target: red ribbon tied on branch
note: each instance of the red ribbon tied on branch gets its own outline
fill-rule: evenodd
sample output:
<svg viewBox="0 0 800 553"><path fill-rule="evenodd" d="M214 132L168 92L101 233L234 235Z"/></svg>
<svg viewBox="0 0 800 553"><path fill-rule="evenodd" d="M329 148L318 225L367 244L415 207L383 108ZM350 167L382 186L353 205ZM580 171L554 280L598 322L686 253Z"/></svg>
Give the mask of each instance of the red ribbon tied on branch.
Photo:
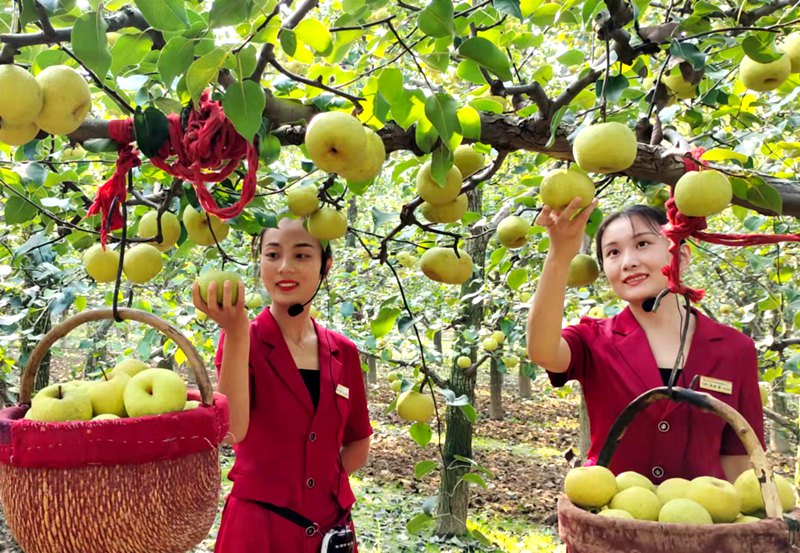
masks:
<svg viewBox="0 0 800 553"><path fill-rule="evenodd" d="M255 145L240 135L224 113L221 103L210 99L210 90L202 93L196 109L191 110L184 130L180 114L168 114L169 138L150 162L172 176L190 181L193 185L201 206L205 211L222 219L228 219L238 216L254 196L256 187L256 175L258 164L258 151ZM111 217L111 231L121 227L121 208L126 196L125 175L131 168L140 165L138 154L130 144L134 138L134 124L132 119L122 119L109 122L110 137L121 145L114 175L98 189L96 197L89 211L89 215L102 211L104 220L101 224L101 243L105 244L107 234L106 221L115 197L118 205ZM245 157L247 161L247 172L243 180L240 197L232 206L220 208L205 184L219 182L229 177Z"/></svg>
<svg viewBox="0 0 800 553"><path fill-rule="evenodd" d="M800 242L800 234L724 234L703 232L707 227L706 217L693 217L682 214L677 208L674 198L674 186L670 192L670 197L666 204L668 223L662 226L662 231L669 241L670 263L661 269L663 274L667 277L669 290L673 293L687 296L693 302L698 302L703 298L705 291L701 289L693 289L682 284L680 273L680 242L690 237L710 243L728 246L736 246L740 247L769 244L783 242ZM699 159L706 149L699 147L688 151L683 160L687 172L703 170L704 163Z"/></svg>

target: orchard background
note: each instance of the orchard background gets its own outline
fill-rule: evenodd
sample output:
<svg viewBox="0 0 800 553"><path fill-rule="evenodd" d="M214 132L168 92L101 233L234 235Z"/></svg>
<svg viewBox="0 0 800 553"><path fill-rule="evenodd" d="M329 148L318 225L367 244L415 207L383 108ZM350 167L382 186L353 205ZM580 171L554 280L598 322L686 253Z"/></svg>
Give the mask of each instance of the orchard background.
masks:
<svg viewBox="0 0 800 553"><path fill-rule="evenodd" d="M555 551L554 502L572 450L580 457L587 435L578 388L551 390L541 370L525 360L524 320L548 244L544 229L533 226L523 249L508 250L493 235L502 218L513 213L533 222L540 206L538 188L544 173L573 159L570 141L581 128L602 120L621 122L637 132L637 161L621 174L593 175L601 205L588 227L591 234L604 213L638 202L661 207L684 170L683 153L703 146L703 161L727 173L734 187L734 206L709 221L711 230L728 233L796 233L800 214L800 187L796 179L799 77L795 73L771 93L746 90L737 70L744 55L765 63L778 57L780 44L800 23L800 12L795 1L563 0L406 1L144 0L6 0L0 8L0 63L15 63L36 74L52 64L77 68L92 90L92 108L85 122L69 136L40 135L21 147L0 146L0 402L14 404L21 366L40 337L67 315L112 304L115 284L97 284L83 271L82 252L98 241L99 216L85 217L99 185L111 175L118 145L109 139L108 121L147 112L157 128L160 114L179 113L209 87L239 131L256 137L260 158L256 196L231 223L232 233L216 246L200 247L182 235L177 246L165 254L163 271L146 285L119 282L119 303L154 313L180 327L210 364L218 337L216 326L197 317L187 290L202 269L224 268L241 273L248 291L263 294L250 257L251 237L286 210L285 190L307 183L320 188L324 202L347 212L348 234L333 243L335 266L315 302L320 320L354 340L362 352L376 434L370 463L354 478L358 500L355 517L365 551L474 550ZM684 282L708 290L700 310L743 331L757 342L763 381L769 382L769 444L778 472L792 474L798 433L796 392L800 391L798 249L793 243L739 249L692 242L693 262ZM97 376L99 368L130 356L184 372L184 357L172 341L136 325L108 323L82 329L57 344L39 374L37 388L52 380ZM351 183L316 169L303 147L305 126L315 113L333 110L350 112L379 134L388 154L381 173L372 183ZM470 208L458 223L433 226L420 217L414 182L420 166L429 159L443 176L458 144L471 144L486 157L486 167L463 182ZM125 206L131 238L144 213L160 208L178 214L198 201L191 184L165 174L145 158L133 173ZM397 254L419 255L434 244L452 246L457 239L474 261L473 277L458 287L431 282ZM386 380L399 373L404 391L427 378L434 384L438 415L432 424L407 425L392 413L396 395ZM567 322L589 312L612 315L622 308L602 279L567 294ZM237 201L245 167L210 189L220 206ZM676 99L662 81L679 76L695 86ZM506 341L491 355L481 349L481 340L498 329ZM474 361L466 371L455 365L462 354ZM155 139L149 134L138 141L145 150Z"/></svg>

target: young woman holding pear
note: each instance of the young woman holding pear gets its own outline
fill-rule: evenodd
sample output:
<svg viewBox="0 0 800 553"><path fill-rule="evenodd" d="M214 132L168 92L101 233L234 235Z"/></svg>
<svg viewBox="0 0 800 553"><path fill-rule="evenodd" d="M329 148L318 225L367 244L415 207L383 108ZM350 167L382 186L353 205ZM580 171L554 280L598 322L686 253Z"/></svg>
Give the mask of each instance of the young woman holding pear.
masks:
<svg viewBox="0 0 800 553"><path fill-rule="evenodd" d="M227 395L231 411L230 440L236 452L236 462L228 477L235 483L225 505L215 551L226 553L250 553L319 552L322 547L335 547L352 542L336 551L356 551L351 509L355 499L347 477L367 461L371 432L360 360L353 342L321 326L310 317L308 305L332 266L330 251L304 229L302 220L282 218L276 228L265 228L256 241L261 279L273 302L250 322L244 307L244 286L240 282L237 303L231 303L231 281L225 281L222 305L202 301L198 284L193 287L194 305L220 325L222 332L215 362L218 372L218 391ZM216 283L210 283L207 297L216 298Z"/></svg>
<svg viewBox="0 0 800 553"><path fill-rule="evenodd" d="M758 384L757 354L752 340L737 330L715 322L695 309L687 310L682 297L666 292L668 281L660 269L669 263L668 241L660 229L667 219L662 212L646 206L635 206L608 216L598 228L595 238L598 262L613 291L629 305L621 312L608 320L583 317L579 323L562 329L568 269L572 258L579 253L589 216L597 204L597 199L579 213L580 198L573 199L561 213L545 205L536 222L546 228L551 244L531 306L527 326L529 359L546 369L552 385L560 387L570 380L578 380L582 385L590 421L591 443L586 464L594 464L609 430L621 411L634 399L649 389L667 385L676 365L674 385L688 388L694 377L699 376L699 391L707 392L738 410L748 421L763 444L763 415ZM616 474L633 470L649 478L656 484L675 477L714 476L732 481L750 465L737 435L722 419L686 404L662 400L649 405L628 427L608 467ZM688 266L691 251L685 243L680 248L681 271ZM683 350L680 335L689 316ZM664 291L659 303L653 302Z"/></svg>

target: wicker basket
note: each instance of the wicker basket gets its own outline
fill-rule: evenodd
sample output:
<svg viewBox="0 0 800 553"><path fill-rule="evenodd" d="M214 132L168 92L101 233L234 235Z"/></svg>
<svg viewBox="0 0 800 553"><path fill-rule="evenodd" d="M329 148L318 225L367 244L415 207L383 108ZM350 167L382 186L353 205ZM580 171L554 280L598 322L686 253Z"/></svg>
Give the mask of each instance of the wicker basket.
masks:
<svg viewBox="0 0 800 553"><path fill-rule="evenodd" d="M30 402L33 384L40 362L53 343L83 323L113 318L112 309L84 311L52 329L34 349L22 374L19 405L0 411L0 497L10 530L26 553L185 553L206 538L217 513L221 482L218 449L228 429L228 407L224 396L214 393L198 352L178 330L152 314L132 309L118 309L120 318L144 323L167 335L183 350L200 389L189 391L188 399L201 399L202 405L196 409L163 415L113 420L58 423L31 421L23 418Z"/></svg>
<svg viewBox="0 0 800 553"><path fill-rule="evenodd" d="M608 466L620 438L634 417L654 401L668 399L678 402L687 402L705 411L716 414L731 425L745 446L752 465L760 482L767 518L755 523L702 525L673 524L602 517L577 507L563 494L558 500L559 534L569 553L787 553L799 551L797 538L800 527L800 510L796 509L784 516L770 466L758 439L747 421L733 408L708 394L683 388L660 387L649 391L637 398L622 412L613 426L598 457L597 465Z"/></svg>

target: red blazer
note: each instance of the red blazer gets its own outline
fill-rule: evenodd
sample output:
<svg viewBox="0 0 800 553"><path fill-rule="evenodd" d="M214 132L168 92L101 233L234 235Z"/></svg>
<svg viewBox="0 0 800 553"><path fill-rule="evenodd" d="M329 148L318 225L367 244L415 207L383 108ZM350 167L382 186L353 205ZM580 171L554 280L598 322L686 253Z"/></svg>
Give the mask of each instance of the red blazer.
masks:
<svg viewBox="0 0 800 553"><path fill-rule="evenodd" d="M348 339L319 325L314 321L319 347L320 393L318 406L315 412L310 396L282 335L268 308L250 324L250 390L251 404L249 428L246 437L235 446L236 461L228 476L234 483L231 493L234 497L265 502L289 508L322 526L338 521L342 511L350 508L355 500L348 477L341 463L339 452L341 445L366 438L372 434L368 412L361 364L355 345ZM224 344L224 332L220 339L215 363L219 372Z"/></svg>
<svg viewBox="0 0 800 553"><path fill-rule="evenodd" d="M608 319L582 318L579 324L565 328L561 333L571 348L571 363L566 373L547 373L553 386L562 386L569 380L578 380L582 385L590 421L591 445L588 455L588 464L594 464L611 426L623 408L643 392L664 385L645 332L627 307L615 317ZM724 478L719 456L745 454L745 449L733 430L720 418L689 405L660 399L639 414L627 429L613 457L610 468L615 474L632 469L649 477L655 484L672 477L690 478L707 475ZM763 444L763 414L758 384L757 354L752 340L737 330L715 322L694 309L697 325L677 386L687 387L696 374L731 382L732 394L699 388L733 407L746 418Z"/></svg>

